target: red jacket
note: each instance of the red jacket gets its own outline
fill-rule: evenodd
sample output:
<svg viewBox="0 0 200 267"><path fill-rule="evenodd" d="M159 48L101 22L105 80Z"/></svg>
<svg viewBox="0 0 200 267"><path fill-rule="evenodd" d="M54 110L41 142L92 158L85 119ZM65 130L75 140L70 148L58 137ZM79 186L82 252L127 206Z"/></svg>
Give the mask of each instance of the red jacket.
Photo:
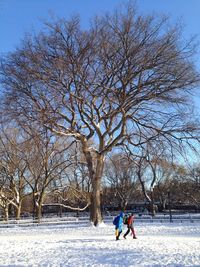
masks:
<svg viewBox="0 0 200 267"><path fill-rule="evenodd" d="M134 216L132 214L130 217L129 215L128 222L128 226L132 226L134 222Z"/></svg>

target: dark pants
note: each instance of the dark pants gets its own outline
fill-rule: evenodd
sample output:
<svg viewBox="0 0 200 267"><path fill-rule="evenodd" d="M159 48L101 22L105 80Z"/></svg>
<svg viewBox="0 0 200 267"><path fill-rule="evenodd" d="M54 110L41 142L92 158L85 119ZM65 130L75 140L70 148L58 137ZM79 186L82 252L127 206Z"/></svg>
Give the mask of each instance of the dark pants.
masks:
<svg viewBox="0 0 200 267"><path fill-rule="evenodd" d="M133 233L133 238L136 238L134 228L133 227L129 227L128 225L128 228L125 234L124 235L125 238L129 233L131 229L132 235Z"/></svg>
<svg viewBox="0 0 200 267"><path fill-rule="evenodd" d="M116 235L116 240L119 240L119 238L122 232L122 229L120 232L117 228L116 230L117 234Z"/></svg>

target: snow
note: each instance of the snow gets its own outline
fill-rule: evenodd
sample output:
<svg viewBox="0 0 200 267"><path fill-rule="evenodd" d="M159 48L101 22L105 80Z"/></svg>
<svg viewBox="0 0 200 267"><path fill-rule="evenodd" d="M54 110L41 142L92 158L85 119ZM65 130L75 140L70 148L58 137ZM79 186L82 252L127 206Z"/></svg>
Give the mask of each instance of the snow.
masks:
<svg viewBox="0 0 200 267"><path fill-rule="evenodd" d="M151 266L155 267L164 266L178 267L189 266L200 266L200 222L184 222L180 223L176 222L172 223L166 222L135 222L135 228L138 239L133 239L130 234L125 241L121 235L119 241L115 241L114 228L111 221L99 227L92 226L87 223L83 224L65 223L58 225L40 225L22 226L16 225L6 228L0 227L0 266L44 266L95 267L104 267L113 266L117 267L134 266Z"/></svg>

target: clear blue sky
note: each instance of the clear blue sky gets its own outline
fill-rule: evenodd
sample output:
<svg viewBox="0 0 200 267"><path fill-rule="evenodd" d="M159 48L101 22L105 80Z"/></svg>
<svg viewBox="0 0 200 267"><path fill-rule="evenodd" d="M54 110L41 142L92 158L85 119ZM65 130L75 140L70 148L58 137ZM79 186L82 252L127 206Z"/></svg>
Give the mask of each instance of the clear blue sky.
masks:
<svg viewBox="0 0 200 267"><path fill-rule="evenodd" d="M0 0L0 56L14 50L20 43L20 41L23 37L25 32L29 32L34 29L36 32L40 30L42 26L42 20L48 19L50 13L54 13L58 17L64 17L68 18L74 14L80 14L82 25L87 26L90 18L97 14L101 14L107 11L111 11L127 1L128 0ZM137 0L137 5L140 12L147 14L154 12L157 13L162 13L170 15L172 22L175 22L181 19L183 24L185 25L184 36L188 38L193 35L197 35L200 44L200 0ZM197 89L197 93L194 99L200 115L200 94ZM200 52L197 61L198 68L200 69Z"/></svg>
<svg viewBox="0 0 200 267"><path fill-rule="evenodd" d="M12 51L20 44L20 40L23 39L25 32L38 31L42 28L42 20L48 20L52 12L55 16L69 18L74 14L79 14L81 18L82 24L85 28L88 25L90 18L97 14L101 14L107 11L111 11L119 6L123 3L125 3L129 0L0 0L0 56L5 54L10 51ZM136 1L139 11L145 14L153 13L162 13L170 15L172 23L180 19L185 27L184 32L185 39L196 34L200 44L200 0L138 0ZM196 105L200 107L200 93L195 98ZM196 60L198 68L200 69L200 53Z"/></svg>
<svg viewBox="0 0 200 267"><path fill-rule="evenodd" d="M20 42L25 32L32 31L34 28L37 32L42 26L41 20L49 18L49 13L53 12L56 16L68 18L75 13L79 13L81 17L83 25L86 26L90 18L94 15L103 13L106 11L110 11L118 6L122 3L128 1L124 0L0 0L0 54L3 54L13 50ZM138 0L137 5L140 11L144 13L150 13L154 12L158 13L162 12L171 15L172 21L182 18L183 22L185 25L185 36L188 37L193 34L197 34L199 35L198 39L200 40L200 0Z"/></svg>

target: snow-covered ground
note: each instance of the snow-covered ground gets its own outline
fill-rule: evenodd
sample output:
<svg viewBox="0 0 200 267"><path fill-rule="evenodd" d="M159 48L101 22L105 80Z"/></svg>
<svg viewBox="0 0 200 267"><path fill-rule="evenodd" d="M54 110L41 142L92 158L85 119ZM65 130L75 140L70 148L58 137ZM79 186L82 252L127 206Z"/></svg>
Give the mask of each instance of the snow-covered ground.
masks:
<svg viewBox="0 0 200 267"><path fill-rule="evenodd" d="M156 267L163 266L179 267L188 266L200 266L200 222L165 223L135 222L135 227L138 239L133 240L130 234L125 241L121 235L120 241L115 241L114 231L114 227L111 222L102 227L95 227L84 225L72 224L32 226L16 226L9 228L0 228L0 266L52 266L87 267L92 266L100 267L117 266L121 267L130 266L152 266Z"/></svg>

